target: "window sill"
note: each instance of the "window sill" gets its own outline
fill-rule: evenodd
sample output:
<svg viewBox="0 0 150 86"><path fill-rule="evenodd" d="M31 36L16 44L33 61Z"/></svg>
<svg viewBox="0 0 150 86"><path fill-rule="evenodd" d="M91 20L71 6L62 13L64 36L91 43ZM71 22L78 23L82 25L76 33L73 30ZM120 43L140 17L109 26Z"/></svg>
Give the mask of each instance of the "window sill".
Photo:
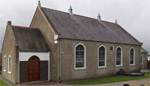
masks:
<svg viewBox="0 0 150 86"><path fill-rule="evenodd" d="M124 65L116 65L116 67L120 67Z"/></svg>
<svg viewBox="0 0 150 86"><path fill-rule="evenodd" d="M76 70L85 70L87 68L83 67L81 68L73 68Z"/></svg>
<svg viewBox="0 0 150 86"><path fill-rule="evenodd" d="M98 66L99 69L108 68L105 66Z"/></svg>
<svg viewBox="0 0 150 86"><path fill-rule="evenodd" d="M130 66L135 66L135 64L130 64Z"/></svg>
<svg viewBox="0 0 150 86"><path fill-rule="evenodd" d="M11 72L7 72L10 74L11 74Z"/></svg>
<svg viewBox="0 0 150 86"><path fill-rule="evenodd" d="M5 72L6 72L6 70L2 70Z"/></svg>

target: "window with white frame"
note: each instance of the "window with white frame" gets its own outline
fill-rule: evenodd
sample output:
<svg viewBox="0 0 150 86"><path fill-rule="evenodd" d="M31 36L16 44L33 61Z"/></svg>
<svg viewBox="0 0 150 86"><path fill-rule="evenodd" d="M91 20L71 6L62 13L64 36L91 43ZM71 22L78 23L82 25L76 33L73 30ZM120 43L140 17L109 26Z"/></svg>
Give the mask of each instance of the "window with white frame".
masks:
<svg viewBox="0 0 150 86"><path fill-rule="evenodd" d="M77 46L76 44L75 51L75 69L84 69L86 65L85 63L86 59L85 61L86 57L85 54L86 56L85 52L86 50L84 45L82 44L78 44Z"/></svg>
<svg viewBox="0 0 150 86"><path fill-rule="evenodd" d="M3 62L3 71L6 71L6 62L7 64L6 59L6 55L4 55Z"/></svg>
<svg viewBox="0 0 150 86"><path fill-rule="evenodd" d="M99 59L98 63L98 67L101 68L102 67L106 67L106 48L104 46L100 46L98 50L98 58L99 56L98 60Z"/></svg>
<svg viewBox="0 0 150 86"><path fill-rule="evenodd" d="M143 56L141 56L140 63L143 64Z"/></svg>
<svg viewBox="0 0 150 86"><path fill-rule="evenodd" d="M135 63L135 53L134 48L131 48L130 51L130 65L134 65Z"/></svg>
<svg viewBox="0 0 150 86"><path fill-rule="evenodd" d="M118 47L116 50L116 66L121 66L122 64L122 51L121 47Z"/></svg>
<svg viewBox="0 0 150 86"><path fill-rule="evenodd" d="M8 61L8 73L11 73L12 68L11 64L12 66L12 60L10 55L9 54Z"/></svg>

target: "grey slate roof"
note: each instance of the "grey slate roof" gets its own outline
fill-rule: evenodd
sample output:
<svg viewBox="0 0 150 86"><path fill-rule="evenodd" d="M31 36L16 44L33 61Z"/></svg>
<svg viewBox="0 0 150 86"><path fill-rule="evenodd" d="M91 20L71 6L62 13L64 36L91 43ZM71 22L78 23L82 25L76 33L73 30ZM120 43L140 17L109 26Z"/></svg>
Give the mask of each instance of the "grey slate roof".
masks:
<svg viewBox="0 0 150 86"><path fill-rule="evenodd" d="M41 7L43 8L41 8L43 12L49 21L49 22L53 27L55 31L59 34L60 34L60 37L58 38L65 38L70 39L85 40L96 41L107 42L118 43L129 44L140 45L140 42L138 41L126 31L119 25L117 24L105 21L101 21L101 22L96 19L82 16L73 14L74 15L71 15L68 13L63 12L54 10L52 9Z"/></svg>
<svg viewBox="0 0 150 86"><path fill-rule="evenodd" d="M21 51L25 51L36 52L45 52L50 51L50 50L43 37L39 29L24 27L16 26L12 26L12 30L13 32L18 46Z"/></svg>

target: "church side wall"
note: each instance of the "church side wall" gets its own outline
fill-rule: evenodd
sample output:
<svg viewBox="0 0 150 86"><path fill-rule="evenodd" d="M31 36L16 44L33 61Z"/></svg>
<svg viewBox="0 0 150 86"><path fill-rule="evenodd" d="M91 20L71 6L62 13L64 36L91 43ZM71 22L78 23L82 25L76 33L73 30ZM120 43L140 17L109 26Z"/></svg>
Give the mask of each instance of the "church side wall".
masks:
<svg viewBox="0 0 150 86"><path fill-rule="evenodd" d="M140 46L130 45L119 44L109 43L96 42L88 41L75 40L63 39L61 42L61 49L64 54L62 56L62 61L61 59L62 65L62 80L76 80L90 78L95 78L112 75L115 75L117 70L119 70L121 67L124 71L128 72L132 72L139 71L140 67L139 66L139 52ZM86 69L75 70L74 67L74 48L78 43L82 43L86 48ZM107 49L107 67L105 68L98 68L98 47L102 45L104 45ZM115 64L115 56L116 51L115 51L118 46L120 46L122 48L123 52L123 65L119 67L118 68ZM129 65L129 51L132 46L135 50L135 65ZM111 51L109 50L110 46L114 46L114 51Z"/></svg>

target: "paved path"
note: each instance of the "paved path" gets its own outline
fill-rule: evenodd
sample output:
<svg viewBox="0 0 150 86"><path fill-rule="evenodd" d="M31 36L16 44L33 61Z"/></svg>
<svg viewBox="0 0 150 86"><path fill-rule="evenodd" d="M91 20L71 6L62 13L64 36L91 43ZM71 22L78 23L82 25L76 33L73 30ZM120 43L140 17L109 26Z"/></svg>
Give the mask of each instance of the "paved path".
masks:
<svg viewBox="0 0 150 86"><path fill-rule="evenodd" d="M150 78L145 78L147 79L134 80L127 81L119 82L111 83L105 84L93 85L94 86L122 86L124 84L129 84L131 86L141 86L141 84L145 84L145 86L150 86Z"/></svg>
<svg viewBox="0 0 150 86"><path fill-rule="evenodd" d="M141 86L141 84L145 84L145 86L150 86L150 78L147 78L145 79L133 80L120 82L110 83L104 84L100 84L86 85L71 85L61 84L53 82L38 82L37 84L37 81L35 85L35 83L31 83L19 85L20 86L29 86L27 85L32 86L122 86L124 84L129 84L131 86Z"/></svg>

